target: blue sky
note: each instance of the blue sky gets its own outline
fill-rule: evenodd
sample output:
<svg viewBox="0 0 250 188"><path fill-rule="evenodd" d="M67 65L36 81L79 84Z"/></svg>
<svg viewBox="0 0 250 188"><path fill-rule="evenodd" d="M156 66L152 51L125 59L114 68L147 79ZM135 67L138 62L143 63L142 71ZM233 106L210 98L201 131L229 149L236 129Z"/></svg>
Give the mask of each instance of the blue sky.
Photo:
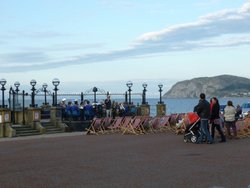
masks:
<svg viewBox="0 0 250 188"><path fill-rule="evenodd" d="M83 0L0 0L0 77L7 79L7 88L18 80L23 88L29 88L30 79L36 79L39 87L45 82L51 85L51 80L56 77L62 81L59 87L61 92L75 92L87 90L93 86L96 86L110 92L124 92L126 88L126 83L129 79L134 83L133 92L140 92L142 88L142 83L147 81L149 95L158 95L158 83L163 83L165 93L175 82L196 77L229 74L250 78L249 74L250 48L250 0L193 0L185 1L177 0L173 1L167 0L93 0L89 1Z"/></svg>

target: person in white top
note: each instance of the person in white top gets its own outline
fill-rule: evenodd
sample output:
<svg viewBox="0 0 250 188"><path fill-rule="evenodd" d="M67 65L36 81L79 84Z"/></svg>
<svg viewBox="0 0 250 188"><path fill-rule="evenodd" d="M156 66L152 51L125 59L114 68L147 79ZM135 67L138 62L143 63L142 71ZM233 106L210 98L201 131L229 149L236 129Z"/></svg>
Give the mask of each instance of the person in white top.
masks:
<svg viewBox="0 0 250 188"><path fill-rule="evenodd" d="M227 104L227 105L224 110L225 126L226 126L228 138L230 139L232 138L231 133L231 127L233 131L233 137L236 138L237 138L237 132L235 122L235 118L236 110L234 106L233 105L232 101L228 101Z"/></svg>

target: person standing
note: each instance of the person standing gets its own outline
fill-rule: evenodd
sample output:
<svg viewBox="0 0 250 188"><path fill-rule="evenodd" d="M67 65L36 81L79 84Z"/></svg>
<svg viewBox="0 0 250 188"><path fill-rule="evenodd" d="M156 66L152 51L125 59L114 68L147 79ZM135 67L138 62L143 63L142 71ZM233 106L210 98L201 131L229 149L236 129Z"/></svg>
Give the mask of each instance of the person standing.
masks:
<svg viewBox="0 0 250 188"><path fill-rule="evenodd" d="M214 140L215 131L215 127L219 133L221 137L221 138L220 142L226 142L226 139L221 128L220 110L220 107L218 99L215 97L214 96L211 100L210 109L211 107L210 115L211 113L210 118L210 123L212 123L211 131L211 135Z"/></svg>
<svg viewBox="0 0 250 188"><path fill-rule="evenodd" d="M213 143L213 140L208 130L208 121L210 117L210 105L208 101L207 102L206 97L204 93L201 93L199 103L195 106L194 111L195 112L197 113L200 118L200 131L201 135L198 138L197 143L202 143L203 138L206 137L208 145Z"/></svg>
<svg viewBox="0 0 250 188"><path fill-rule="evenodd" d="M237 134L235 122L235 118L236 110L234 106L233 107L233 102L228 100L227 105L224 110L225 126L226 126L228 138L230 139L232 138L231 134L231 130L230 130L232 127L233 133L234 138L237 138Z"/></svg>
<svg viewBox="0 0 250 188"><path fill-rule="evenodd" d="M105 100L106 113L106 117L112 117L112 104L110 98L109 94Z"/></svg>

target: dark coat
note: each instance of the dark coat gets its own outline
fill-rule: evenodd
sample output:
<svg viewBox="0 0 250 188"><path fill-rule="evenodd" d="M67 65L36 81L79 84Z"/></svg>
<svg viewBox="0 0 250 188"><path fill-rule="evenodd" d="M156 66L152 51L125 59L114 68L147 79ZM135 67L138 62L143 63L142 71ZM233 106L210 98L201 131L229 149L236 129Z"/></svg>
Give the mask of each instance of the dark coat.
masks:
<svg viewBox="0 0 250 188"><path fill-rule="evenodd" d="M200 100L198 104L198 106L197 104L194 108L194 112L196 112L202 120L203 119L209 119L210 117L210 105L208 101L206 100Z"/></svg>
<svg viewBox="0 0 250 188"><path fill-rule="evenodd" d="M211 111L210 119L213 120L221 118L220 117L220 107L218 103L217 103L213 105Z"/></svg>

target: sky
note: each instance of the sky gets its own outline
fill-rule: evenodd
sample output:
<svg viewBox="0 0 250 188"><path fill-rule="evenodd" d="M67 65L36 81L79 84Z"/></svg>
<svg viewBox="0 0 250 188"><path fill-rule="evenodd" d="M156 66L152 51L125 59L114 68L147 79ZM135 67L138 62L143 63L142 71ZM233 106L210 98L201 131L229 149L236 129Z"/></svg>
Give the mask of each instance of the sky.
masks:
<svg viewBox="0 0 250 188"><path fill-rule="evenodd" d="M0 0L0 77L7 80L6 89L17 81L21 83L20 89L30 90L29 82L34 78L37 82L37 88L41 87L43 83L48 83L49 89L53 88L51 81L57 77L61 82L59 86L59 92L65 93L86 91L95 86L111 93L123 92L127 90L126 84L130 79L133 83L132 92L142 92L142 83L147 82L148 96L158 96L158 83L163 83L163 92L167 92L176 82L199 77L207 77L228 74L250 78L249 73L250 63L250 0L177 0L173 1L167 0L62 0Z"/></svg>

